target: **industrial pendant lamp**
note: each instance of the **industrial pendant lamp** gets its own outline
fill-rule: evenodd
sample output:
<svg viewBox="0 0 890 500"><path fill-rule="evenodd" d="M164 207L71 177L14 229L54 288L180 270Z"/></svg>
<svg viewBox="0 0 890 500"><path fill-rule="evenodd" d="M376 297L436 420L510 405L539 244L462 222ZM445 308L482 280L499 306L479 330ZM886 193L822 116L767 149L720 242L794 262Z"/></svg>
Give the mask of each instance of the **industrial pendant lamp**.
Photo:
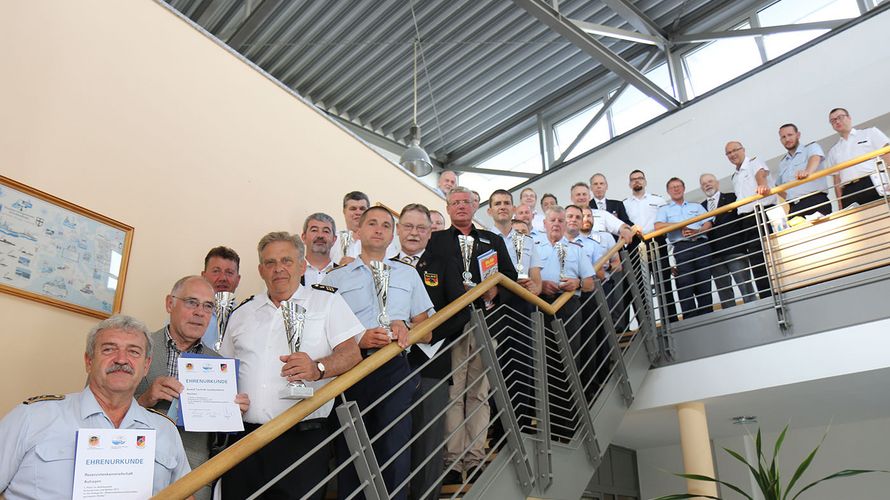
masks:
<svg viewBox="0 0 890 500"><path fill-rule="evenodd" d="M410 139L409 145L400 158L400 164L406 169L418 177L422 177L427 175L432 172L433 167L429 156L425 150L420 146L421 132L417 120L417 55L419 40L415 39L414 44L413 96L413 120L409 135Z"/></svg>

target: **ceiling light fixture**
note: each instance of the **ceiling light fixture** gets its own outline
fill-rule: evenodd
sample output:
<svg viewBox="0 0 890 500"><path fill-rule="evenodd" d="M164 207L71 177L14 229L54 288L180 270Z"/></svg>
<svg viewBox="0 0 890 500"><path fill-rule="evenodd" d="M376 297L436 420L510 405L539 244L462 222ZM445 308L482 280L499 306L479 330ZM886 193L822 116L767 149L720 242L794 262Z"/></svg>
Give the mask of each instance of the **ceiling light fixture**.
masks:
<svg viewBox="0 0 890 500"><path fill-rule="evenodd" d="M413 49L414 54L413 69L413 120L409 135L410 138L409 145L400 158L400 164L406 169L418 177L422 177L431 173L433 168L432 163L428 154L420 145L421 133L419 125L417 123L417 74L418 76L417 61L419 39L415 39Z"/></svg>
<svg viewBox="0 0 890 500"><path fill-rule="evenodd" d="M736 416L732 418L732 423L739 425L756 424L758 421L756 416Z"/></svg>

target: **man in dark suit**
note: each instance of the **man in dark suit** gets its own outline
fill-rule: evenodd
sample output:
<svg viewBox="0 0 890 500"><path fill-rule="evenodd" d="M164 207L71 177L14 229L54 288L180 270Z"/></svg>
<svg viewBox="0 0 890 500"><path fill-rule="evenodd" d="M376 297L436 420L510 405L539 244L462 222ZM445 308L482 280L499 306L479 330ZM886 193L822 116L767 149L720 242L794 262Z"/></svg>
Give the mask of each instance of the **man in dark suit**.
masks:
<svg viewBox="0 0 890 500"><path fill-rule="evenodd" d="M465 293L464 275L477 284L482 281L478 257L490 250L496 250L498 271L513 280L517 280L517 273L502 238L489 231L475 228L472 221L473 209L473 196L470 190L459 186L452 189L447 195L447 210L452 223L450 228L432 233L428 244L416 267L423 280L437 312ZM455 475L476 470L484 458L484 439L473 439L478 435L484 433L489 424L488 384L481 356L475 356L466 362L470 352L475 350L476 341L472 333L457 341L451 348L452 368L459 367L453 374L448 397L456 402L447 410L445 436L455 433L446 444L445 467L453 470L446 482L456 479ZM445 339L446 346L462 333L470 322L471 312L469 307L459 312L434 331L431 344ZM495 304L508 298L509 292L500 287L494 287L474 303L475 307L485 309L487 304ZM461 235L472 237L472 250L468 264L463 258L459 240Z"/></svg>
<svg viewBox="0 0 890 500"><path fill-rule="evenodd" d="M732 284L733 279L741 292L744 303L755 300L752 283L752 277L748 260L745 254L744 228L735 209L715 216L713 229L708 234L712 251L711 258L712 265L711 272L723 309L736 305ZM700 176L700 187L707 197L701 204L709 212L734 202L738 199L734 193L721 193L719 187L719 182L713 174L705 173Z"/></svg>
<svg viewBox="0 0 890 500"><path fill-rule="evenodd" d="M597 173L590 177L590 187L592 195L589 204L590 208L605 210L613 214L623 222L629 226L634 225L629 217L622 201L613 199L606 199L606 193L608 188L608 184L604 174Z"/></svg>

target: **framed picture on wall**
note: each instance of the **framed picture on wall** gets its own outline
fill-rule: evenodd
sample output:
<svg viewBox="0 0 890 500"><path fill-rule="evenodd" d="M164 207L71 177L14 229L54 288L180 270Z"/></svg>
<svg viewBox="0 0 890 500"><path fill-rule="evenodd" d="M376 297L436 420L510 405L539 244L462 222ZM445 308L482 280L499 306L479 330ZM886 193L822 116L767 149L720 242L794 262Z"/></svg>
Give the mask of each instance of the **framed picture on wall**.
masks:
<svg viewBox="0 0 890 500"><path fill-rule="evenodd" d="M134 228L8 178L0 175L0 291L98 318L106 318L120 311Z"/></svg>

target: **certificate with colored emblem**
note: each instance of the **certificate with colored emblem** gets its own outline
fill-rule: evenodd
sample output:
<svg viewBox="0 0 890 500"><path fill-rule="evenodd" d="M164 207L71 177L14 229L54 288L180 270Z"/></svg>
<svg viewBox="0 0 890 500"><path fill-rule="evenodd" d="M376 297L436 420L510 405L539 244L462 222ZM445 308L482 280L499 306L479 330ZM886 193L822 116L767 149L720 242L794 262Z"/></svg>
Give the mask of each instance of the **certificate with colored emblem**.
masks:
<svg viewBox="0 0 890 500"><path fill-rule="evenodd" d="M184 354L178 360L178 378L184 387L179 399L183 425L186 431L215 432L224 432L243 431L244 429L240 408L235 402L237 391L236 375L237 371L236 360L227 358L188 356Z"/></svg>
<svg viewBox="0 0 890 500"><path fill-rule="evenodd" d="M152 495L156 441L156 431L152 429L79 429L76 438L75 468L72 499L100 499L104 498L125 499L145 499Z"/></svg>

